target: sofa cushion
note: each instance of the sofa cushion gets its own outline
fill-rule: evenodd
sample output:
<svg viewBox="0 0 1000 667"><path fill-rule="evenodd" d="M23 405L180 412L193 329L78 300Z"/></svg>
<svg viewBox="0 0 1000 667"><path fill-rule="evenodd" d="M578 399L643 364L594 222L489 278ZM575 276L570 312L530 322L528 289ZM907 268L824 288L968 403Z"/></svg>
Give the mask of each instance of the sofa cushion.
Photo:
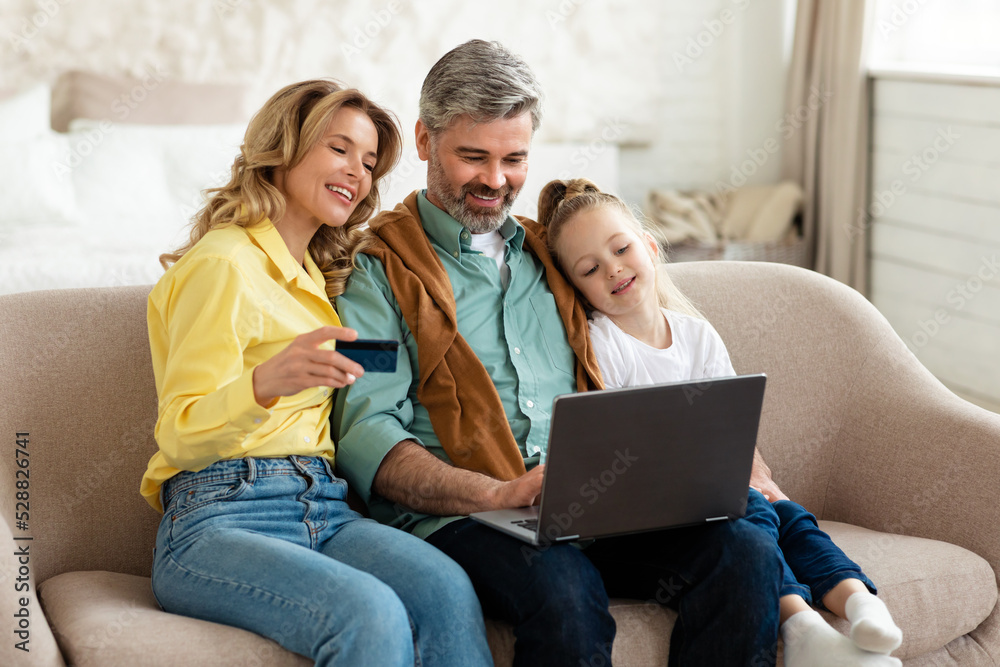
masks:
<svg viewBox="0 0 1000 667"><path fill-rule="evenodd" d="M994 609L998 598L996 575L986 560L974 553L958 546L940 541L878 532L839 522L819 521L820 526L848 556L858 563L879 589L879 597L886 603L903 633L903 644L893 655L902 659L918 656L941 647L977 628ZM849 623L824 612L828 621L844 633L849 629Z"/></svg>
<svg viewBox="0 0 1000 667"><path fill-rule="evenodd" d="M76 665L128 666L135 665L310 665L308 659L286 651L272 641L244 630L163 612L154 600L149 578L109 572L68 572L44 581L39 590L44 609L68 663ZM842 523L821 521L820 526L870 575L904 634L904 643L894 655L901 658L918 656L942 647L977 627L992 612L997 600L996 577L987 562L978 555L955 545L920 538L880 533ZM627 666L666 664L675 613L651 601L613 600L611 608L618 630L612 657L614 664ZM510 626L488 620L489 641L497 665L511 665L515 643ZM844 633L849 629L847 623L824 612L826 618Z"/></svg>
<svg viewBox="0 0 1000 667"><path fill-rule="evenodd" d="M312 664L307 658L285 650L271 640L241 629L163 612L152 594L150 578L100 571L64 573L51 578L39 586L41 601L67 663L81 667L131 667L141 664L149 667L183 665L221 667L272 666L305 667ZM611 611L619 628L614 654L615 664L630 665L666 664L670 632L676 614L658 605L636 601L614 600ZM488 620L487 626L491 648L497 665L510 665L513 657L514 637L508 625Z"/></svg>
<svg viewBox="0 0 1000 667"><path fill-rule="evenodd" d="M185 665L308 667L314 663L304 657L287 651L271 640L241 629L164 612L159 607L152 592L150 579L146 577L100 571L64 573L48 579L38 587L44 609L67 663L81 667L119 667Z"/></svg>
<svg viewBox="0 0 1000 667"><path fill-rule="evenodd" d="M622 667L641 667L649 665L667 665L669 650L669 640L677 614L652 600L645 602L637 600L611 599L610 610L615 621L617 630L610 663L602 660L603 655L599 647L595 647L596 652L590 664L612 664ZM513 662L515 639L510 625L487 618L486 624L488 639L495 663L499 667L509 666Z"/></svg>

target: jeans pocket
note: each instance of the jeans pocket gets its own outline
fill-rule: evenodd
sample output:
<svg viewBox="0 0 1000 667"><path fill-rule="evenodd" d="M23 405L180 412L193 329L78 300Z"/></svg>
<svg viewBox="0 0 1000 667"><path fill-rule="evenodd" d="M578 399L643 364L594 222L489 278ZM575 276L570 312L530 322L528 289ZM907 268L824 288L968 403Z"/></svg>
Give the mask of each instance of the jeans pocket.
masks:
<svg viewBox="0 0 1000 667"><path fill-rule="evenodd" d="M170 499L166 512L175 521L197 510L215 503L229 502L238 498L250 487L244 478L228 478L230 479L208 480L194 484L190 488L182 489Z"/></svg>

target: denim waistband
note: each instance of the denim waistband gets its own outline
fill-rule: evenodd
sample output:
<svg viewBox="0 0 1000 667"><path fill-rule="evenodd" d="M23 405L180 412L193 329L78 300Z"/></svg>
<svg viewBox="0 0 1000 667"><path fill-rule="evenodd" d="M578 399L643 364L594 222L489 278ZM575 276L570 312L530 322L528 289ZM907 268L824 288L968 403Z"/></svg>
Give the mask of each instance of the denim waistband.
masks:
<svg viewBox="0 0 1000 667"><path fill-rule="evenodd" d="M164 508L168 505L173 496L196 485L208 482L244 480L251 485L257 477L288 475L299 475L320 476L333 480L334 476L328 460L322 457L309 457L292 455L287 457L246 457L235 459L220 460L199 471L183 471L165 481L161 487L161 499Z"/></svg>

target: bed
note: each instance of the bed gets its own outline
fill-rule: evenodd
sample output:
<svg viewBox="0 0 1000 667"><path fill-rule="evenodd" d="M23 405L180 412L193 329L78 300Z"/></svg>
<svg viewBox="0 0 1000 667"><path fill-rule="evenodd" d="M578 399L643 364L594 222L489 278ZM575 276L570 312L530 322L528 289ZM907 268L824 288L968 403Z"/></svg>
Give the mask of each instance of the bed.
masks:
<svg viewBox="0 0 1000 667"><path fill-rule="evenodd" d="M0 99L0 173L4 205L0 213L0 294L57 288L152 284L163 274L157 256L178 246L187 237L190 218L203 205L204 189L225 183L250 116L242 86L230 84L195 84L109 77L73 71L58 78L53 85L41 84ZM586 176L613 192L618 182L618 147L604 142L596 144L535 144L531 152L529 178L512 212L534 217L538 191L549 178ZM384 207L392 207L413 189L424 187L425 167L417 156L404 118L404 155L383 194Z"/></svg>

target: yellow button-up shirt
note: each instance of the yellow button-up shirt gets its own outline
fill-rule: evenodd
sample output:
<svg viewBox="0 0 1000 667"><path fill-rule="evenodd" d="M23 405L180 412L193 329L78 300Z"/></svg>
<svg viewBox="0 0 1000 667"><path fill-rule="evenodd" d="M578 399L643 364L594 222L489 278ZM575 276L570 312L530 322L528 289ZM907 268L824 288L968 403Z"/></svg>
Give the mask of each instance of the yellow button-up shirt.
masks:
<svg viewBox="0 0 1000 667"><path fill-rule="evenodd" d="M198 471L219 460L249 456L268 457L293 455L335 457L329 422L333 391L328 387L311 388L289 397L281 397L269 408L261 407L254 398L252 375L254 368L284 349L297 336L327 325L340 326L340 320L325 293L325 279L307 251L303 267L296 262L275 227L267 220L249 229L235 226L210 231L161 277L148 298L147 320L159 411L154 435L160 450L151 458L141 484L141 493L156 510L164 511L158 494L163 482L182 471ZM331 340L322 347L334 349Z"/></svg>

